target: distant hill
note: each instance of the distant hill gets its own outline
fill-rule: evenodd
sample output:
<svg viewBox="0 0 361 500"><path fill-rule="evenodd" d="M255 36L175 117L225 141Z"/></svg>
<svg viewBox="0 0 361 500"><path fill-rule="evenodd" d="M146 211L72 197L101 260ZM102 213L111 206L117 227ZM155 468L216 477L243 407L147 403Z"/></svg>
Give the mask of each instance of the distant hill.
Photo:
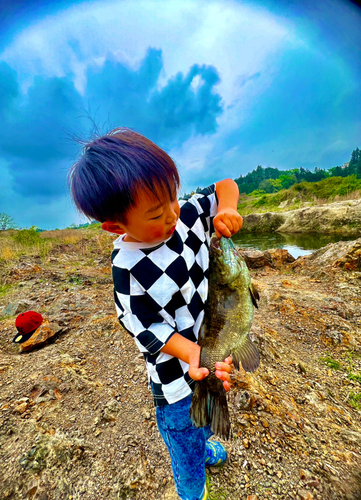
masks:
<svg viewBox="0 0 361 500"><path fill-rule="evenodd" d="M282 170L268 167L264 168L260 165L253 171L237 178L235 180L239 187L240 193L249 194L256 190L261 190L265 193L275 193L283 189L287 189L295 184L303 182L316 182L333 177L347 177L351 175L355 175L361 179L361 151L358 147L352 151L350 161L345 163L341 166L333 167L327 170L315 167L314 171L300 167L300 169Z"/></svg>

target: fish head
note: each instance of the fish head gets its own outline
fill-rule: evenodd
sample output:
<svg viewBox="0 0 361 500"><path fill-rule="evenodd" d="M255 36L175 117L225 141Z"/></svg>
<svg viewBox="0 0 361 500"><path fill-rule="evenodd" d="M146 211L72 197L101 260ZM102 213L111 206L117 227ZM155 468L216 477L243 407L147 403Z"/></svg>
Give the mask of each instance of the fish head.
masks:
<svg viewBox="0 0 361 500"><path fill-rule="evenodd" d="M238 253L231 239L223 237L222 235L220 239L213 235L210 245L210 265L212 280L220 285L226 285L233 282L239 275L242 269L241 263L239 259Z"/></svg>

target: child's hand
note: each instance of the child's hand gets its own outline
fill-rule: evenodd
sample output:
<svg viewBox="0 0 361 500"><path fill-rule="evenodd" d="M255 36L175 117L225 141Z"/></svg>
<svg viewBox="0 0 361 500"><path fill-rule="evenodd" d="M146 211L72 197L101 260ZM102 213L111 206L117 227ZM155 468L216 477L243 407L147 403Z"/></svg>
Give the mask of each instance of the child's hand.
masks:
<svg viewBox="0 0 361 500"><path fill-rule="evenodd" d="M230 374L232 370L230 365L232 364L232 360L231 356L230 356L226 358L224 362L217 362L215 365L216 370L215 373L216 377L223 381L223 387L227 393L230 389Z"/></svg>
<svg viewBox="0 0 361 500"><path fill-rule="evenodd" d="M215 373L216 377L223 381L223 387L227 393L230 389L230 374L232 370L230 365L232 364L232 359L229 355L224 362L217 362L215 365L216 370ZM199 367L199 356L189 360L189 374L191 378L197 381L203 380L209 374L209 370L204 367Z"/></svg>
<svg viewBox="0 0 361 500"><path fill-rule="evenodd" d="M229 207L220 210L214 218L213 223L216 235L219 239L222 235L228 238L234 234L235 234L242 228L243 220L239 213L233 208Z"/></svg>

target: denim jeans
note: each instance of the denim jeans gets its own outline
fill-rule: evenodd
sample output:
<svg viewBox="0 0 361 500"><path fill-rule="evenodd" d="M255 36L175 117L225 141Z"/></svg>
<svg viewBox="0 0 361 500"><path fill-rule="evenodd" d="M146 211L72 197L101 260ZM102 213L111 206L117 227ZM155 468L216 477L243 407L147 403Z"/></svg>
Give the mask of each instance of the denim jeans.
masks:
<svg viewBox="0 0 361 500"><path fill-rule="evenodd" d="M173 473L176 489L179 496L182 500L202 500L204 496L206 480L205 467L205 441L213 434L208 427L202 428L196 428L192 423L189 414L190 406L192 398L192 394L173 404L162 406L156 408L157 422L160 433L168 449L170 454Z"/></svg>

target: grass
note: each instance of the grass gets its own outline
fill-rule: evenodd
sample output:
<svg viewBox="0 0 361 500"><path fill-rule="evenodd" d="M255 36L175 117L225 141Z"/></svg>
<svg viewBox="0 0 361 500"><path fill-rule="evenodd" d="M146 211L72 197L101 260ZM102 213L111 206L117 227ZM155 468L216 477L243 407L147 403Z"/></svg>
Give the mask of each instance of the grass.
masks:
<svg viewBox="0 0 361 500"><path fill-rule="evenodd" d="M207 487L209 500L225 500L229 497L229 493L222 488L218 487L213 487L210 480L211 476L207 475L206 478L206 485Z"/></svg>
<svg viewBox="0 0 361 500"><path fill-rule="evenodd" d="M329 355L319 358L319 362L325 365L329 368L333 370L337 370L346 371L348 379L357 382L361 385L361 372L353 372L354 367L353 358L360 358L360 354L352 351L346 354L347 361L349 365L347 368L341 361L336 360ZM347 401L351 407L357 410L361 410L361 393L357 392L351 392L348 396ZM329 392L333 398L334 396L329 390Z"/></svg>
<svg viewBox="0 0 361 500"><path fill-rule="evenodd" d="M321 357L319 358L319 362L326 365L327 366L331 369L336 370L340 370L344 367L343 366L341 362L334 359L330 356L325 356L327 357Z"/></svg>
<svg viewBox="0 0 361 500"><path fill-rule="evenodd" d="M65 248L63 253L67 255L71 251L83 257L98 258L103 256L110 257L113 247L112 243L115 239L117 235L111 235L101 230L100 225L95 224L83 229L70 229L46 231L39 233L34 229L0 231L0 266L12 265L18 260L23 257L33 257L37 256L44 260L58 245L72 245L74 249L69 248L69 252Z"/></svg>
<svg viewBox="0 0 361 500"><path fill-rule="evenodd" d="M345 177L333 177L316 182L303 182L295 184L288 189L283 189L276 193L268 194L259 189L254 191L248 195L241 193L238 207L239 212L244 215L255 212L278 211L286 211L309 206L316 206L337 201L346 201L360 198L361 194L361 179L357 179L356 175Z"/></svg>
<svg viewBox="0 0 361 500"><path fill-rule="evenodd" d="M349 395L348 400L350 404L352 407L353 408L357 410L361 410L361 393L357 393L351 392Z"/></svg>
<svg viewBox="0 0 361 500"><path fill-rule="evenodd" d="M361 384L361 373L356 374L354 373L349 373L348 376L349 379L352 380L356 381Z"/></svg>
<svg viewBox="0 0 361 500"><path fill-rule="evenodd" d="M1 285L0 283L0 298L5 296L10 291L11 287L11 285Z"/></svg>

